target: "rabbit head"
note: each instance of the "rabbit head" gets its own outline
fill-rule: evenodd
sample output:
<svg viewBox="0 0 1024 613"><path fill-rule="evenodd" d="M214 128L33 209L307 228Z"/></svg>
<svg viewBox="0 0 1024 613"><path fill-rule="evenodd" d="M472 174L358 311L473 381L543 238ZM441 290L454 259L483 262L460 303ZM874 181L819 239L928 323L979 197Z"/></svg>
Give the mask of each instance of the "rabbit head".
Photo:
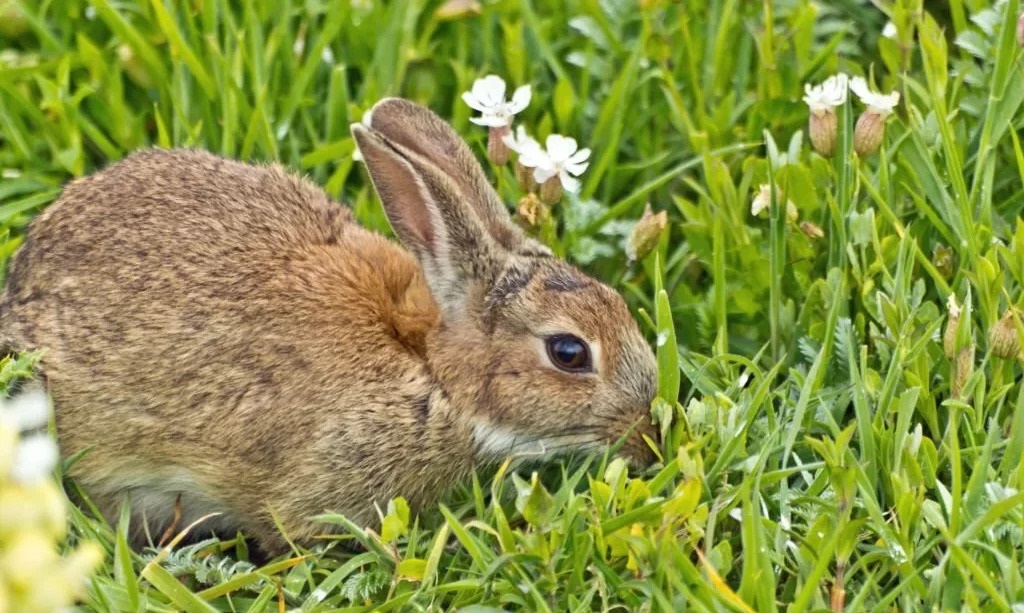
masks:
<svg viewBox="0 0 1024 613"><path fill-rule="evenodd" d="M402 99L384 99L374 106L362 124L352 125L352 132L395 234L417 259L442 316L428 342L427 359L452 408L453 420L472 434L478 461L500 460L510 455L545 456L568 451L597 450L623 439L622 454L643 465L653 459L653 452L644 438L656 435L650 421L650 404L656 393L656 362L625 302L615 291L554 256L549 249L516 227L470 149L450 126L426 108Z"/></svg>

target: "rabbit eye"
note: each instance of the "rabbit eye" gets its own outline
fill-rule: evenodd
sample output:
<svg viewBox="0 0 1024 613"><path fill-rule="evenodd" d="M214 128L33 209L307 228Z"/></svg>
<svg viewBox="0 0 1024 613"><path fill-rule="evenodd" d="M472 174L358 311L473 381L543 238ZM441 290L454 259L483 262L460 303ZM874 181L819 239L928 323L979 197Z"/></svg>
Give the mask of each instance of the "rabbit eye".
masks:
<svg viewBox="0 0 1024 613"><path fill-rule="evenodd" d="M586 372L592 370L590 351L586 343L578 337L568 334L562 334L549 337L546 340L547 353L552 362L560 369L569 372Z"/></svg>

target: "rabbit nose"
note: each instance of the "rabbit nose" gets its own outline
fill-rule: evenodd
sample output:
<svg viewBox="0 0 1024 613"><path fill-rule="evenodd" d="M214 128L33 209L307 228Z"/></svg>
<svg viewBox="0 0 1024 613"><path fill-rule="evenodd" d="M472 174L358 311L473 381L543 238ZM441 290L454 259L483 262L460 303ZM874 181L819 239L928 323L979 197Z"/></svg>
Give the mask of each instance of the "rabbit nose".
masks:
<svg viewBox="0 0 1024 613"><path fill-rule="evenodd" d="M658 445L662 444L659 430L654 426L649 417L647 417L633 427L633 431L621 448L621 455L633 465L638 468L645 468L656 461L657 456L647 439Z"/></svg>

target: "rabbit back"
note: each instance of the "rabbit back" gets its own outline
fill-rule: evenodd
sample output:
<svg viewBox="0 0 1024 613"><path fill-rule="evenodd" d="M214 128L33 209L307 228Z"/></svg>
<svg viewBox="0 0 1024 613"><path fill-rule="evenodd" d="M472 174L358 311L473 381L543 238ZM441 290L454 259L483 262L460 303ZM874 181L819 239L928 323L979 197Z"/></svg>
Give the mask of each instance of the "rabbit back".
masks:
<svg viewBox="0 0 1024 613"><path fill-rule="evenodd" d="M381 448L380 431L417 432L417 408L425 405L434 389L423 358L427 332L437 323L438 312L415 259L394 243L353 223L350 213L312 184L277 167L248 165L192 150L146 150L68 186L58 201L38 216L10 266L6 293L0 304L0 327L13 349L45 348L42 368L56 408L57 429L65 456L88 449L72 472L108 514L113 514L114 494L135 489L141 510L168 513L175 493L184 493L194 515L225 506L247 526L264 524L267 540L275 532L268 516L244 517L276 502L283 516L310 516L338 506L356 518L368 516L367 492L389 493L388 475L375 474L372 463L396 464L404 441L393 438L394 449ZM295 493L296 479L317 494L306 499ZM412 426L397 430L394 423L405 420Z"/></svg>

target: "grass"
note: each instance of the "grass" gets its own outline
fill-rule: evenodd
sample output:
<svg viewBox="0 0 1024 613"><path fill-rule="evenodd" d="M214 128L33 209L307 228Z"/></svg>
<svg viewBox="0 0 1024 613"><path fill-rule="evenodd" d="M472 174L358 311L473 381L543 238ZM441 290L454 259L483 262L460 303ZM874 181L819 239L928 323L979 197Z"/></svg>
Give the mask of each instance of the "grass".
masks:
<svg viewBox="0 0 1024 613"><path fill-rule="evenodd" d="M994 352L993 330L1017 342L1024 280L1024 150L1021 145L1024 64L1015 38L1020 1L951 0L939 8L918 0L815 2L516 0L486 3L481 14L442 20L425 0L254 3L112 0L0 0L0 261L15 251L30 219L57 196L62 184L146 144L199 146L246 160L276 159L304 172L348 203L366 226L389 231L364 174L353 161L348 126L382 95L401 95L427 104L452 121L484 158L486 131L472 125L459 94L488 72L534 88L534 100L521 118L535 134L568 133L595 151L580 194L554 208L553 249L621 290L659 350L660 397L653 408L666 435L662 463L645 474L628 474L616 460L547 468L536 477L501 469L466 484L437 509L412 518L397 500L379 536L334 516L339 535L328 549L254 565L239 538L158 552L129 552L122 525L111 529L86 510L71 509L69 542L98 541L107 555L81 606L101 611L778 610L1021 610L1024 605L1024 396L1020 360ZM861 106L853 100L840 109L838 155L826 159L810 151L802 88L839 70L873 77L879 89L903 94L878 154L861 158L852 152L852 130ZM657 251L633 266L627 265L623 242L647 202L670 215ZM750 204L761 183L776 185L767 219L750 216ZM510 204L518 197L510 170L489 168ZM786 222L785 199L795 203L802 226ZM952 295L962 312L951 327L947 304ZM8 362L3 383L26 369ZM880 36L890 18L896 38ZM335 547L355 539L361 549Z"/></svg>

